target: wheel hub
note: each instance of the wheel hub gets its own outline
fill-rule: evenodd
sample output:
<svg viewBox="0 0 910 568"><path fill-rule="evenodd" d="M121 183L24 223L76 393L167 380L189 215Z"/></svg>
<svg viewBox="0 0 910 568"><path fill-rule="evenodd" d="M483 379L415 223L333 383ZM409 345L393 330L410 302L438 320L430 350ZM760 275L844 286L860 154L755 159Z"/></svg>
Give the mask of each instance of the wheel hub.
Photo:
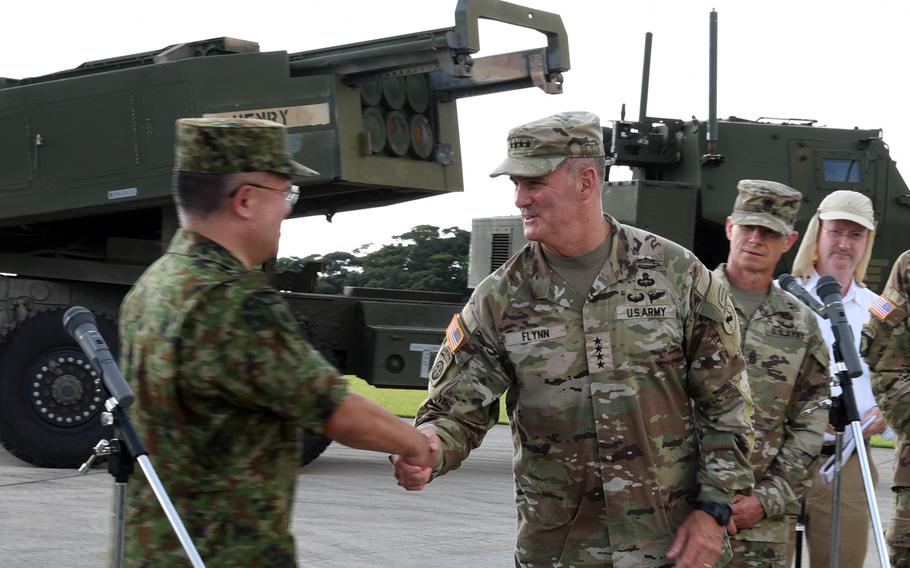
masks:
<svg viewBox="0 0 910 568"><path fill-rule="evenodd" d="M83 389L77 377L67 374L55 379L51 386L51 394L56 402L64 406L70 406L78 401L82 397Z"/></svg>
<svg viewBox="0 0 910 568"><path fill-rule="evenodd" d="M29 387L29 399L38 416L44 421L59 427L72 427L87 423L101 412L105 395L100 377L82 353L69 349L55 351L40 358L32 368Z"/></svg>

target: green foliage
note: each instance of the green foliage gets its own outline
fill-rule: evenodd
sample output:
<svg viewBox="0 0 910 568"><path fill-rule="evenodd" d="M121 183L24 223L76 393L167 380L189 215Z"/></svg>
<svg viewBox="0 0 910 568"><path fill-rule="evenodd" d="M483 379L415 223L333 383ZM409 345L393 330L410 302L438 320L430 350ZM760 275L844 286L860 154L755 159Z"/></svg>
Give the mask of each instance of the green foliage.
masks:
<svg viewBox="0 0 910 568"><path fill-rule="evenodd" d="M895 446L895 440L893 439L888 440L878 435L873 435L870 440L872 447L885 448L889 448L893 449Z"/></svg>
<svg viewBox="0 0 910 568"><path fill-rule="evenodd" d="M320 272L315 291L319 293L339 294L345 286L353 286L449 292L465 294L467 283L467 268L470 232L456 227L441 229L431 225L419 225L404 233L392 238L396 241L359 257L356 252L334 252L323 255L310 255L303 258L293 257L277 259L278 272L303 270L306 262L322 262L326 268Z"/></svg>

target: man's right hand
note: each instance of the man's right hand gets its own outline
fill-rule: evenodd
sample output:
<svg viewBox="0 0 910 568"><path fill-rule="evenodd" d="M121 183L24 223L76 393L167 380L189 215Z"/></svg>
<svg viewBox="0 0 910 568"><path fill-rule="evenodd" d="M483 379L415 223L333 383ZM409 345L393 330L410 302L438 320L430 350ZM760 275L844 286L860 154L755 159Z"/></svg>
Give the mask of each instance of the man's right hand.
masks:
<svg viewBox="0 0 910 568"><path fill-rule="evenodd" d="M413 455L391 456L391 460L394 467L394 474L399 486L409 491L417 491L423 489L429 481L433 470L440 447L440 440L431 426L418 429L427 438L427 452Z"/></svg>

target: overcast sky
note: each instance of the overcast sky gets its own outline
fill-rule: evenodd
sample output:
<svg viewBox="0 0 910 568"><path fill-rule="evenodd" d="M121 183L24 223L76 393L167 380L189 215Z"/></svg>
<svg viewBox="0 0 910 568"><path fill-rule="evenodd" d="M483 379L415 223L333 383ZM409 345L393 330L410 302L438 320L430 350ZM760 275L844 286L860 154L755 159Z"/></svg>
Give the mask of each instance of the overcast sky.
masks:
<svg viewBox="0 0 910 568"><path fill-rule="evenodd" d="M898 165L910 177L910 113L907 108L907 58L910 54L910 3L904 1L828 2L713 0L611 2L588 0L525 0L524 5L561 14L570 40L572 70L565 74L565 93L554 97L534 89L459 100L465 192L362 212L338 213L330 225L322 217L287 221L283 229L281 256L349 250L367 243L385 243L419 223L470 228L471 218L514 214L510 181L502 178L490 179L487 174L504 157L506 132L512 126L564 110L588 110L599 114L603 122L619 118L621 103L627 103L627 119L637 119L644 35L654 32L648 112L651 116L707 119L708 15L712 7L719 13L719 116L810 118L825 126L881 128ZM0 76L22 78L72 68L85 61L162 48L170 44L229 35L258 42L262 51L283 50L294 52L452 26L455 0L337 0L330 2L259 0L253 3L228 0L121 2L8 2L4 7L4 30L0 37ZM543 46L543 35L485 21L480 27L481 55Z"/></svg>

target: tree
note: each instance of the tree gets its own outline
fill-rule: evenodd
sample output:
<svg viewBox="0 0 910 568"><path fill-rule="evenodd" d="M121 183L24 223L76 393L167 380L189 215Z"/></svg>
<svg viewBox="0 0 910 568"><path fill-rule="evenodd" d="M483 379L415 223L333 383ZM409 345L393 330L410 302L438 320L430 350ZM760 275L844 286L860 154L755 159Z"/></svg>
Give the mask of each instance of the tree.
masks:
<svg viewBox="0 0 910 568"><path fill-rule="evenodd" d="M471 232L455 227L441 229L431 225L419 225L404 233L393 237L394 242L362 256L346 252L335 252L324 255L310 255L301 259L296 257L278 259L277 268L279 272L289 270L301 270L306 262L322 262L327 266L319 275L315 291L321 293L341 293L344 286L357 286L450 292L461 294L466 293L468 253Z"/></svg>
<svg viewBox="0 0 910 568"><path fill-rule="evenodd" d="M409 231L392 238L399 242L384 246L363 258L362 286L451 292L462 294L466 293L467 266L470 232L456 227L443 229L430 225L418 225Z"/></svg>

